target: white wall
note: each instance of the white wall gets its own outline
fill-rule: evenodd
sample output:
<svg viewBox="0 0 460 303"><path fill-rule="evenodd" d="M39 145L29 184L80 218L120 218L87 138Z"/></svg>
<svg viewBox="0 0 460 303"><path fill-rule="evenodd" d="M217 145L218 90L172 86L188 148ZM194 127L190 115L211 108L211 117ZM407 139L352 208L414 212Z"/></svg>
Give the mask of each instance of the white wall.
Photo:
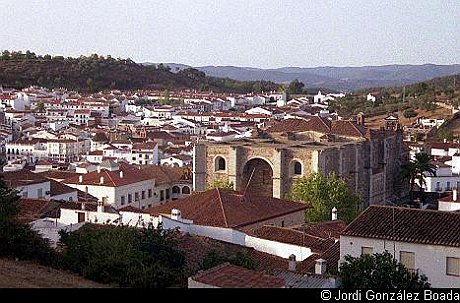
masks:
<svg viewBox="0 0 460 303"><path fill-rule="evenodd" d="M438 204L438 210L443 211L453 211L460 210L460 201L454 202L450 201L450 202L439 201Z"/></svg>
<svg viewBox="0 0 460 303"><path fill-rule="evenodd" d="M460 277L450 276L446 275L446 257L453 257L460 258L460 248L432 245L426 245L403 242L344 236L340 236L340 260L343 261L345 255L350 255L358 258L361 254L361 246L373 247L373 253L381 253L387 249L392 255L394 251L395 258L399 260L400 256L400 251L415 252L415 267L419 269L419 274L425 274L433 288L437 287L456 288L460 287Z"/></svg>
<svg viewBox="0 0 460 303"><path fill-rule="evenodd" d="M16 189L21 192L19 192L19 195L24 197L24 192L27 192L27 198L38 199L44 199L49 200L50 198L50 183L49 181L41 183L33 184L32 184L25 186L17 187ZM40 198L38 195L38 190L41 189L42 191L42 195Z"/></svg>
<svg viewBox="0 0 460 303"><path fill-rule="evenodd" d="M78 196L77 191L75 191L73 192L67 193L59 195L52 196L51 199L58 200L72 201L74 202L78 201Z"/></svg>
<svg viewBox="0 0 460 303"><path fill-rule="evenodd" d="M188 223L176 221L164 216L160 216L160 221L162 224L164 229L171 229L179 227L181 231L197 235L203 236L222 241L253 248L258 251L264 252L284 258L288 258L292 254L296 255L296 260L301 261L307 258L313 254L310 248L263 239L248 235L245 233L229 228L195 225L192 221L188 221Z"/></svg>

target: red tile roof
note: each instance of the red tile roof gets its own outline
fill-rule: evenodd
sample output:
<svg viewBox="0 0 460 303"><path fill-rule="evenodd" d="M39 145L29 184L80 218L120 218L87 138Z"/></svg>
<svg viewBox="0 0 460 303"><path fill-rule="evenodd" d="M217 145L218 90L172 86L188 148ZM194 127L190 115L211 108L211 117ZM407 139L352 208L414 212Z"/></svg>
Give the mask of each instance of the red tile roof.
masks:
<svg viewBox="0 0 460 303"><path fill-rule="evenodd" d="M214 189L209 191L193 194L183 199L168 202L163 205L152 207L147 210L153 215L166 214L170 214L173 208L180 210L183 218L193 220L195 224L201 225L223 227L231 227L236 228L271 219L280 216L308 209L306 204L269 197L255 195L247 192L243 200L242 193L231 190L223 189Z"/></svg>
<svg viewBox="0 0 460 303"><path fill-rule="evenodd" d="M422 244L460 247L460 213L431 210L425 210L399 207L379 206L370 206L364 211L343 231L342 235L359 237L380 239Z"/></svg>
<svg viewBox="0 0 460 303"><path fill-rule="evenodd" d="M34 184L44 183L50 181L48 179L39 174L33 173L32 171L25 169L21 169L21 170L10 172L3 172L4 180L9 187L16 188L22 186Z"/></svg>
<svg viewBox="0 0 460 303"><path fill-rule="evenodd" d="M56 181L52 179L48 179L50 182L50 195L52 199L55 196L66 194L74 192L77 192L77 189L73 188L70 187L60 182Z"/></svg>
<svg viewBox="0 0 460 303"><path fill-rule="evenodd" d="M199 273L190 278L195 281L209 285L225 288L282 288L285 283L284 279L264 274L263 273L251 270L238 266L226 262L210 269Z"/></svg>
<svg viewBox="0 0 460 303"><path fill-rule="evenodd" d="M48 207L51 202L47 200L24 198L19 199L20 211L17 218L23 222L30 222L36 220L40 218L44 211Z"/></svg>
<svg viewBox="0 0 460 303"><path fill-rule="evenodd" d="M303 232L309 235L318 237L323 238L327 238L331 237L335 239L340 239L340 234L347 226L343 221L339 220L334 220L332 221L326 221L315 223L306 223L294 228L295 229Z"/></svg>

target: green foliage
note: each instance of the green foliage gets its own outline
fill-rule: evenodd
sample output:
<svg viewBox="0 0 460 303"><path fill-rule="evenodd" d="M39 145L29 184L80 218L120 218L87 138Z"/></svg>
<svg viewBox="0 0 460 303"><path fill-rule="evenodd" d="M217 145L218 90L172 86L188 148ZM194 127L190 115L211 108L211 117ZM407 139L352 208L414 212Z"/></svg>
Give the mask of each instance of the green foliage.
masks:
<svg viewBox="0 0 460 303"><path fill-rule="evenodd" d="M48 242L30 228L28 224L23 223L18 220L18 216L20 208L19 201L20 198L17 194L15 190L8 188L0 177L0 256L5 256L29 259L35 259L45 264L51 264L56 257Z"/></svg>
<svg viewBox="0 0 460 303"><path fill-rule="evenodd" d="M433 176L436 176L436 166L430 162L430 156L425 153L418 153L415 155L415 159L403 164L401 167L401 176L402 180L410 180L410 186L411 200L412 200L415 183L416 179L420 185L426 184L425 179L427 173Z"/></svg>
<svg viewBox="0 0 460 303"><path fill-rule="evenodd" d="M296 79L291 82L290 83L287 89L287 93L290 94L299 94L303 93L304 87L305 85L297 79Z"/></svg>
<svg viewBox="0 0 460 303"><path fill-rule="evenodd" d="M244 252L239 251L235 253L228 254L220 253L216 249L210 250L201 262L199 266L200 270L206 270L216 266L223 263L228 262L234 265L240 266L248 269L255 270L256 266L255 262Z"/></svg>
<svg viewBox="0 0 460 303"><path fill-rule="evenodd" d="M16 88L21 88L32 85L39 85L51 88L56 87L64 87L68 89L86 92L94 92L109 89L129 90L134 89L158 89L163 90L170 89L194 89L218 92L232 92L241 93L279 90L281 85L265 81L240 81L224 78L207 77L204 73L192 68L185 69L173 74L168 67L161 64L157 66L137 64L130 59L124 59L100 56L96 54L75 58L69 57L44 55L40 56L30 52L11 52L5 49L0 56L0 84Z"/></svg>
<svg viewBox="0 0 460 303"><path fill-rule="evenodd" d="M417 113L413 110L415 109L410 108L408 109L406 109L403 113L403 115L404 117L409 119L417 116Z"/></svg>
<svg viewBox="0 0 460 303"><path fill-rule="evenodd" d="M185 262L185 257L176 247L175 235L177 231L170 231L155 229L151 226L145 229L138 229L133 227L119 226L91 226L86 226L75 232L60 231L62 250L61 262L63 266L88 278L103 283L115 283L123 287L142 287L155 288L177 286L184 282L183 269Z"/></svg>
<svg viewBox="0 0 460 303"><path fill-rule="evenodd" d="M306 222L312 222L326 221L331 219L331 211L335 206L338 211L338 218L348 223L352 221L357 216L360 200L358 196L352 192L345 179L338 177L333 172L326 176L320 173L315 173L305 177L297 179L292 186L289 195L290 199L303 202L308 203L311 208L306 211Z"/></svg>
<svg viewBox="0 0 460 303"><path fill-rule="evenodd" d="M402 264L397 261L387 250L383 254L366 255L356 258L349 255L345 256L345 262L341 263L339 274L343 288L362 288L385 289L393 289L397 288L401 289L410 288L430 288L430 284L425 275L418 276L418 273L412 273Z"/></svg>
<svg viewBox="0 0 460 303"><path fill-rule="evenodd" d="M217 179L210 182L208 182L206 186L206 190L208 190L218 188L228 189L233 190L233 186L234 186L232 182L227 181L219 179Z"/></svg>

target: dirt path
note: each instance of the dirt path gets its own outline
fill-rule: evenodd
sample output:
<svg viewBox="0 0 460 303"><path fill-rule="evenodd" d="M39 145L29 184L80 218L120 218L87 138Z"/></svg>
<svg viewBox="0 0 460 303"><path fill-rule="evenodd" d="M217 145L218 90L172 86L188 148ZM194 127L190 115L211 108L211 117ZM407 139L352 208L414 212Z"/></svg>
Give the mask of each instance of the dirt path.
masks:
<svg viewBox="0 0 460 303"><path fill-rule="evenodd" d="M0 258L0 288L93 288L110 287L110 286L94 282L83 278L75 274L64 271L58 270L43 266L37 264L29 261L17 261L10 259Z"/></svg>

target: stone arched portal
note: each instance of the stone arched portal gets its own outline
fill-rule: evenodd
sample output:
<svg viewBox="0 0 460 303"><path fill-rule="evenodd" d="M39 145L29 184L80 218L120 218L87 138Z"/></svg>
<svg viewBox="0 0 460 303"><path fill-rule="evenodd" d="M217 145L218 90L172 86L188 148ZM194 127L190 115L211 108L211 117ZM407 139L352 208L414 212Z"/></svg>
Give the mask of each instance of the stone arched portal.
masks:
<svg viewBox="0 0 460 303"><path fill-rule="evenodd" d="M242 174L241 183L241 187L239 190L243 191L247 188L247 192L256 193L260 195L272 197L273 195L273 170L271 166L267 161L260 158L255 158L250 160L244 165Z"/></svg>

